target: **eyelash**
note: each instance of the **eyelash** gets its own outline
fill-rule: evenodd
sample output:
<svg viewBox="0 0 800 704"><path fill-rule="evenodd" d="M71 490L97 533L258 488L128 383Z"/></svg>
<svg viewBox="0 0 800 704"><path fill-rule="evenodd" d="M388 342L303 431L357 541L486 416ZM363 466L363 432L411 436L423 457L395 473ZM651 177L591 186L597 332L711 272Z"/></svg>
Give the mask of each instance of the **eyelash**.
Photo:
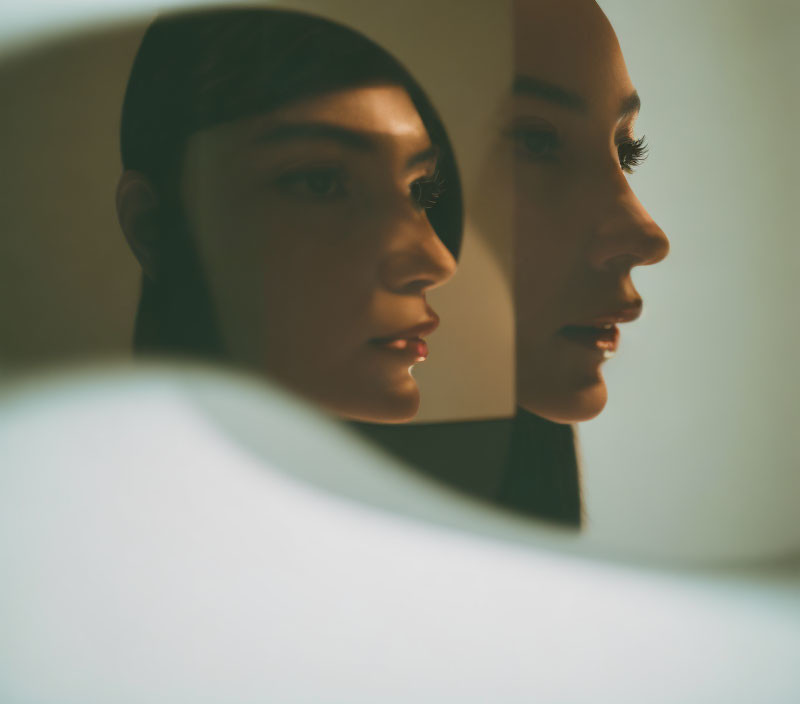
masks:
<svg viewBox="0 0 800 704"><path fill-rule="evenodd" d="M310 197L316 200L331 200L345 197L347 193L344 173L338 168L328 167L324 168L305 169L286 173L280 176L276 182L281 189L290 194L302 197ZM416 207L421 210L427 210L433 208L438 202L445 190L445 181L437 169L432 175L418 179L411 184L411 198ZM324 186L333 186L332 190ZM317 188L321 184L323 188Z"/></svg>
<svg viewBox="0 0 800 704"><path fill-rule="evenodd" d="M626 173L630 174L646 160L649 149L644 136L635 141L631 138L627 138L617 143L617 148L621 167Z"/></svg>
<svg viewBox="0 0 800 704"><path fill-rule="evenodd" d="M556 152L561 146L558 136L553 131L538 129L523 128L511 128L505 135L514 140L520 153L526 158L535 161L554 161L556 157ZM630 174L646 160L648 153L648 148L644 136L636 140L628 137L617 142L617 149L620 166L626 173Z"/></svg>
<svg viewBox="0 0 800 704"><path fill-rule="evenodd" d="M445 190L445 181L437 169L432 175L421 178L415 181L411 185L411 194L412 200L419 209L427 210L433 208L438 202Z"/></svg>

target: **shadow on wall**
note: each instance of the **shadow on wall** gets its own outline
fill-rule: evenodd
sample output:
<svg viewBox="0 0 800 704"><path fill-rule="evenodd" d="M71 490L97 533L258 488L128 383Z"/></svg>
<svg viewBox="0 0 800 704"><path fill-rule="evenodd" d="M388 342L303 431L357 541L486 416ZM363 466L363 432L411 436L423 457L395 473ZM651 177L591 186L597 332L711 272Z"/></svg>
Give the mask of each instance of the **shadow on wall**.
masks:
<svg viewBox="0 0 800 704"><path fill-rule="evenodd" d="M139 282L139 267L126 245L116 220L114 194L121 167L118 146L119 113L129 68L145 27L136 26L73 38L13 56L0 67L0 94L4 96L0 120L0 150L4 156L0 181L0 364L9 368L109 354L129 355Z"/></svg>

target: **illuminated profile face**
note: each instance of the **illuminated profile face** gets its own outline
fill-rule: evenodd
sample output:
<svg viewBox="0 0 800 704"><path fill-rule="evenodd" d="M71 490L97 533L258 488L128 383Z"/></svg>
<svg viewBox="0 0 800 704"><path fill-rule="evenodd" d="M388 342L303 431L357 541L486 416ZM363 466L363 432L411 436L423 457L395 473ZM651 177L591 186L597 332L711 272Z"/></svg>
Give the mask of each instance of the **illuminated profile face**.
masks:
<svg viewBox="0 0 800 704"><path fill-rule="evenodd" d="M643 141L635 137L634 126L640 103L629 76L614 31L594 0L515 0L515 76L512 114L506 133L513 143L515 171L515 297L516 307L518 402L524 409L559 423L590 419L602 410L608 397L601 366L616 351L619 341L618 324L635 320L641 313L643 303L631 280L632 267L660 262L668 252L668 239L633 194L627 178L646 155Z"/></svg>
<svg viewBox="0 0 800 704"><path fill-rule="evenodd" d="M340 416L364 420L401 421L414 417L421 398L410 369L427 357L426 336L434 331L438 318L426 301L426 292L445 282L454 273L455 261L428 221L427 209L436 202L442 187L437 174L437 150L407 92L396 85L367 85L307 97L266 113L195 132L188 140L181 172L181 203L207 280L224 347L234 362L262 372Z"/></svg>

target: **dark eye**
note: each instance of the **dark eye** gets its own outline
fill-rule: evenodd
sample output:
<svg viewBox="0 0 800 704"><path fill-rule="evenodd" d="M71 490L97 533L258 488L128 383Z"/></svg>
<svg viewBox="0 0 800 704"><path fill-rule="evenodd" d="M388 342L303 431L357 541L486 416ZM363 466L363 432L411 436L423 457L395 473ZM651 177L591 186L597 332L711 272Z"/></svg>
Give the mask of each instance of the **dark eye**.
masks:
<svg viewBox="0 0 800 704"><path fill-rule="evenodd" d="M518 153L523 156L534 161L547 160L554 158L560 145L557 134L551 130L522 127L517 127L508 131L507 135L514 141Z"/></svg>
<svg viewBox="0 0 800 704"><path fill-rule="evenodd" d="M627 173L632 173L636 168L642 164L647 157L648 149L644 135L640 139L636 140L629 138L625 139L617 144L618 155L620 164L623 170Z"/></svg>
<svg viewBox="0 0 800 704"><path fill-rule="evenodd" d="M291 195L316 200L325 200L343 197L347 192L344 173L338 168L327 168L304 169L285 173L277 179L277 184L282 190Z"/></svg>
<svg viewBox="0 0 800 704"><path fill-rule="evenodd" d="M445 182L438 170L430 176L424 177L415 181L411 185L411 198L415 205L420 209L429 209L434 207L441 197L445 189Z"/></svg>

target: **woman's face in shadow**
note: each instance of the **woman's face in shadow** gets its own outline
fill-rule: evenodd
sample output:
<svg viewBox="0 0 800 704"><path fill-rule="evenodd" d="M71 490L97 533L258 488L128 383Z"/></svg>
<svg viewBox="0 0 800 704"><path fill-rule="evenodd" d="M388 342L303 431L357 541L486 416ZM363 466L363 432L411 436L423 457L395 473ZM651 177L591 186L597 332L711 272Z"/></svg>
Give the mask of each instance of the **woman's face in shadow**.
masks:
<svg viewBox="0 0 800 704"><path fill-rule="evenodd" d="M405 89L391 85L373 85L335 91L298 101L276 110L195 133L189 138L182 169L181 198L205 271L225 347L235 362L261 371L338 415L362 420L399 421L410 419L418 409L419 392L410 369L428 355L424 337L435 329L438 317L426 302L426 292L443 283L454 273L455 261L428 222L427 210L438 198L437 151Z"/></svg>
<svg viewBox="0 0 800 704"><path fill-rule="evenodd" d="M642 311L642 301L631 280L632 267L659 262L668 253L668 240L631 191L628 178L647 153L633 131L640 104L613 30L600 9L592 0L517 0L515 7L515 76L512 114L507 131L515 150L515 211L516 223L515 290L517 326L518 403L528 411L558 422L584 421L601 412L608 397L601 370L603 362L614 354L620 341L617 324L634 320Z"/></svg>

